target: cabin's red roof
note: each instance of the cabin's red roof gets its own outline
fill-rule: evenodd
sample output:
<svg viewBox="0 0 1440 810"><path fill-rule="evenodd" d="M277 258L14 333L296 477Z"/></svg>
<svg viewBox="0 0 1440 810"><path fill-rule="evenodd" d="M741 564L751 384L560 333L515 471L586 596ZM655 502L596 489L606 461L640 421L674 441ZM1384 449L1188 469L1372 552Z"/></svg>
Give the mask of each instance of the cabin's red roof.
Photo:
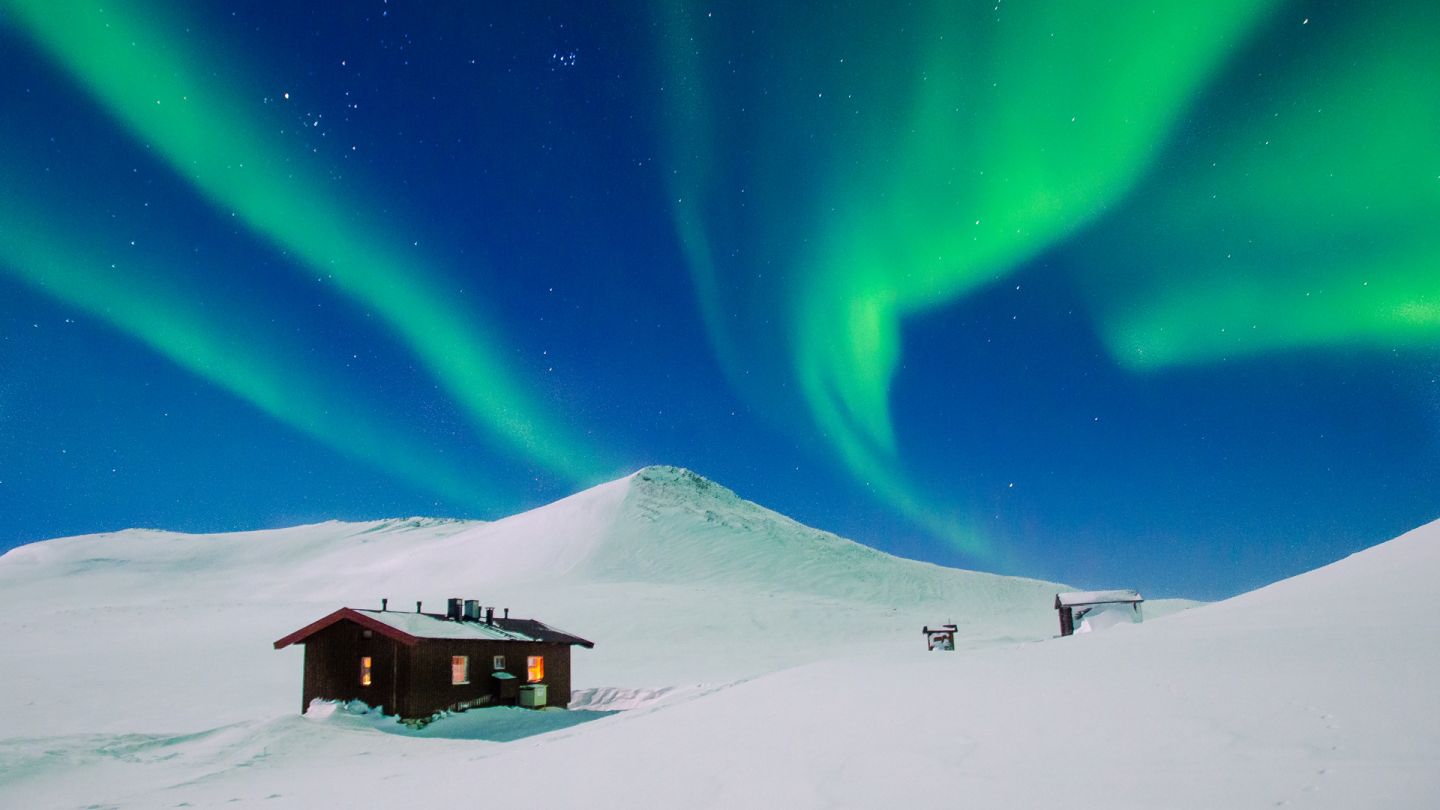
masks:
<svg viewBox="0 0 1440 810"><path fill-rule="evenodd" d="M369 630L408 646L413 646L422 639L461 640L527 641L570 644L593 648L593 642L564 632L533 619L492 618L485 621L467 620L458 621L436 614L365 610L342 608L273 643L276 649L303 642L312 635L342 620L352 621Z"/></svg>
<svg viewBox="0 0 1440 810"><path fill-rule="evenodd" d="M398 629L351 608L342 608L274 642L274 648L278 650L295 643L302 643L310 636L342 620L350 620L366 628L407 646L413 646L420 640L415 636Z"/></svg>

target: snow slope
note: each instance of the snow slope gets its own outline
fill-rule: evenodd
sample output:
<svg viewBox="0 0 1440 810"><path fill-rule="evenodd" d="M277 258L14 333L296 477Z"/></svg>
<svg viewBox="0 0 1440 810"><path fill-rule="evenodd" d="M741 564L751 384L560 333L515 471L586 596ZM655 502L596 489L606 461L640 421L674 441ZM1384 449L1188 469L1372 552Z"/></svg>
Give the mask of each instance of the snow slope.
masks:
<svg viewBox="0 0 1440 810"><path fill-rule="evenodd" d="M15 644L4 663L24 681L0 693L0 806L398 806L507 801L547 807L1181 807L1440 807L1440 702L1432 684L1440 665L1440 621L1426 597L1440 570L1440 522L1321 569L1225 602L1081 637L1051 640L1055 585L944 569L892 558L793 523L680 470L653 468L525 515L489 524L414 522L323 526L210 538L144 532L39 543L0 557L0 627ZM344 709L297 715L300 657L268 651L268 642L339 603L470 594L596 639L596 651L576 651L576 677L592 704L618 713L474 711L435 724L435 736L407 737L392 723ZM953 618L967 631L965 650L925 653L917 626Z"/></svg>
<svg viewBox="0 0 1440 810"><path fill-rule="evenodd" d="M13 645L6 676L28 700L6 710L8 734L21 735L92 732L188 732L296 710L303 650L270 651L270 642L340 606L409 608L419 599L438 611L448 596L474 597L598 641L596 650L575 650L576 687L667 688L738 680L849 651L912 647L926 622L959 621L971 644L1010 638L1041 638L1053 633L1053 584L956 570L892 557L792 521L685 470L656 466L535 510L492 523L413 519L354 524L334 522L281 530L195 536L146 529L59 539L20 547L0 557L0 631ZM92 663L77 664L77 649Z"/></svg>

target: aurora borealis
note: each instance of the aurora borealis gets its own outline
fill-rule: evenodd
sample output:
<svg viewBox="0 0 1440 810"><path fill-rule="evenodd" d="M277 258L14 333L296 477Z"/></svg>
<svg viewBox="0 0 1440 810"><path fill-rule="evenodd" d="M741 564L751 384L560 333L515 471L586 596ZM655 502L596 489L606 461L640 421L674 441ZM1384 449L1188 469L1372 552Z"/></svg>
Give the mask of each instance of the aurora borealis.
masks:
<svg viewBox="0 0 1440 810"><path fill-rule="evenodd" d="M547 467L580 482L595 472L585 441L546 419L541 409L524 395L479 320L461 313L420 260L402 256L398 238L383 239L362 211L341 212L326 196L323 177L287 159L285 148L256 130L251 121L228 112L243 107L243 96L199 68L216 55L200 56L175 46L183 38L153 17L138 18L79 3L74 14L57 14L50 2L16 2L10 5L17 21L138 138L152 143L171 168L220 209L233 212L259 236L294 255L296 271L325 274L341 293L369 306L486 430Z"/></svg>
<svg viewBox="0 0 1440 810"><path fill-rule="evenodd" d="M661 0L619 9L371 1L318 10L261 2L229 6L0 0L0 60L4 65L0 187L0 511L14 515L0 544L139 524L205 530L408 513L495 517L656 462L689 466L776 510L889 551L959 565L1213 597L1299 571L1440 515L1440 164L1440 12L1424 3L1021 4L738 4L723 8Z"/></svg>

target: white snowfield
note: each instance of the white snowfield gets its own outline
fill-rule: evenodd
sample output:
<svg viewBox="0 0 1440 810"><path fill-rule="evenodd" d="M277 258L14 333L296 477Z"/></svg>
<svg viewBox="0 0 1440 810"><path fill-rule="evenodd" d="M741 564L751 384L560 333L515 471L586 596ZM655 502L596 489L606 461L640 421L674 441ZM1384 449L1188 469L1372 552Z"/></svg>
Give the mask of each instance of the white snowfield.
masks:
<svg viewBox="0 0 1440 810"><path fill-rule="evenodd" d="M1427 597L1440 576L1440 522L1331 565L1231 600L1176 613L1181 604L1146 601L1146 622L1059 640L1053 602L1062 585L961 571L898 559L785 519L685 470L649 468L546 507L493 523L410 520L201 536L138 530L36 543L0 556L0 807L416 807L510 803L557 808L957 807L1050 808L1440 807L1440 613ZM271 650L271 642L342 605L440 609L447 596L474 597L596 641L595 650L574 650L575 710L485 709L448 717L415 734L358 707L323 704L300 716L301 649ZM921 626L953 621L961 626L956 653L926 652Z"/></svg>

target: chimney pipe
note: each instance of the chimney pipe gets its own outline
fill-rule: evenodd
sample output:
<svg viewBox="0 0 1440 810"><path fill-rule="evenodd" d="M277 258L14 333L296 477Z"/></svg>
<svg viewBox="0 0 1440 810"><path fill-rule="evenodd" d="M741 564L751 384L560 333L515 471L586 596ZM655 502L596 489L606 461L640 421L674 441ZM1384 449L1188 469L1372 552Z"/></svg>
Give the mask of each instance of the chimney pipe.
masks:
<svg viewBox="0 0 1440 810"><path fill-rule="evenodd" d="M384 612L387 610L388 604L388 598L382 598L382 602L381 611Z"/></svg>
<svg viewBox="0 0 1440 810"><path fill-rule="evenodd" d="M418 614L422 612L422 602L417 600L416 605L416 613Z"/></svg>
<svg viewBox="0 0 1440 810"><path fill-rule="evenodd" d="M504 614L503 618L508 619L510 611L508 607L504 609Z"/></svg>
<svg viewBox="0 0 1440 810"><path fill-rule="evenodd" d="M493 624L494 616L494 607L486 608L486 615L485 619L487 624Z"/></svg>

